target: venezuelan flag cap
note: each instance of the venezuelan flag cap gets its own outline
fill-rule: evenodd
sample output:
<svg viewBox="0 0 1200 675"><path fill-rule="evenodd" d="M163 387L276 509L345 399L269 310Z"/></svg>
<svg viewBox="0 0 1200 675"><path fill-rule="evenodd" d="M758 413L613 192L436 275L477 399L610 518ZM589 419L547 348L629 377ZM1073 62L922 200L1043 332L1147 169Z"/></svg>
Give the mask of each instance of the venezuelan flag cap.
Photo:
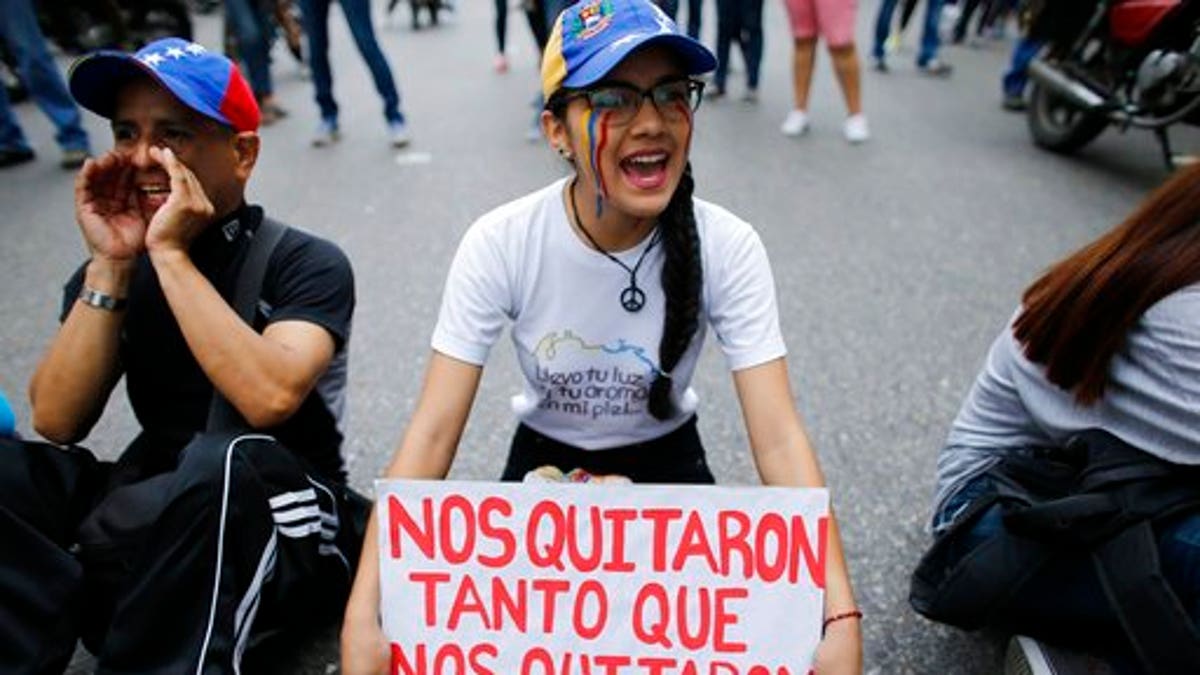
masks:
<svg viewBox="0 0 1200 675"><path fill-rule="evenodd" d="M716 67L716 58L705 46L681 32L673 20L649 0L582 0L564 9L555 22L543 56L542 67L543 96L548 100L560 88L582 88L601 80L626 57L636 49L649 44L662 44L673 50L680 56L688 75L696 75L711 71Z"/></svg>
<svg viewBox="0 0 1200 675"><path fill-rule="evenodd" d="M252 131L258 128L261 115L254 95L237 67L225 56L211 52L201 45L177 38L166 38L150 43L135 53L102 50L83 56L72 65L68 77L71 94L80 105L105 118L111 118L114 112L117 93L123 84L139 76L148 76L171 93L186 106L236 131Z"/></svg>

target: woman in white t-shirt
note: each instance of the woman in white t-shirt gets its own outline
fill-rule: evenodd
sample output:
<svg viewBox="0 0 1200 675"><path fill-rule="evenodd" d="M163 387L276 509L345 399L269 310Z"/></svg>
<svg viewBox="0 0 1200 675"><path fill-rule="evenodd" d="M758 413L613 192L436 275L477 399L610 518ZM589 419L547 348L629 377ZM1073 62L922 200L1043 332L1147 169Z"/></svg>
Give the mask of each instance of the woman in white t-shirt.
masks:
<svg viewBox="0 0 1200 675"><path fill-rule="evenodd" d="M484 215L465 234L450 270L422 394L387 476L442 479L450 467L490 349L508 323L524 377L524 391L512 401L520 422L502 478L517 481L544 465L626 476L636 482L713 483L695 427L696 397L689 385L707 327L711 324L733 375L760 476L768 485L821 486L824 480L795 407L789 383L771 273L764 248L751 226L716 205L693 199L688 159L694 114L704 85L693 77L713 69L716 59L647 0L590 0L568 7L555 22L543 63L543 131L551 146L575 168L574 175ZM816 656L819 673L861 673L861 637L857 611L836 527L831 527L826 571L825 636ZM379 586L376 536L371 525L343 630L343 671L348 674L384 672L387 654L378 622Z"/></svg>

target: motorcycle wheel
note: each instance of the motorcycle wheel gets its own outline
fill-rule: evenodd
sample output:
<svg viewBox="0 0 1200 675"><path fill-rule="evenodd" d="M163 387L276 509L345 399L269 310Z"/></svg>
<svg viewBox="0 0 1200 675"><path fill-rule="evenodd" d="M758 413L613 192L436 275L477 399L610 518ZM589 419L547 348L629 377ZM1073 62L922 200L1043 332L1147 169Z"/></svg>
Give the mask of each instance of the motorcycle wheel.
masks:
<svg viewBox="0 0 1200 675"><path fill-rule="evenodd" d="M1103 115L1086 112L1044 86L1033 82L1027 116L1028 125L1034 141L1038 146L1056 153L1067 154L1075 151L1094 140L1108 125L1108 121Z"/></svg>

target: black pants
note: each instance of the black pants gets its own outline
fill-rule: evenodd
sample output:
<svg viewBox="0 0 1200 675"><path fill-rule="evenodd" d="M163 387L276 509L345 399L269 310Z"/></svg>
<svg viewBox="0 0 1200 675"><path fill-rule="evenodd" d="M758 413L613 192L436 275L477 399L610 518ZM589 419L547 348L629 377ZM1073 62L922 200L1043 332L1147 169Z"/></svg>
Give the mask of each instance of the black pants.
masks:
<svg viewBox="0 0 1200 675"><path fill-rule="evenodd" d="M764 48L762 20L763 0L717 0L718 17L717 40L717 54L718 63L714 76L714 86L721 92L725 91L732 43L736 41L740 46L746 68L747 88L754 91L758 88L760 68Z"/></svg>
<svg viewBox="0 0 1200 675"><path fill-rule="evenodd" d="M687 0L688 10L688 17L686 25L686 32L689 37L698 38L700 30L703 0ZM680 6L680 0L657 0L656 2L665 13L678 23L677 17Z"/></svg>
<svg viewBox="0 0 1200 675"><path fill-rule="evenodd" d="M565 473L579 467L593 474L622 474L637 483L689 484L714 484L715 480L705 460L705 453L696 429L695 416L678 429L655 440L604 450L585 450L559 442L522 424L516 430L502 477L504 481L520 481L529 471L545 465L554 465Z"/></svg>
<svg viewBox="0 0 1200 675"><path fill-rule="evenodd" d="M206 433L185 447L170 470L140 475L135 462L100 463L85 449L62 449L44 444L0 441L0 661L0 671L7 675L61 673L70 658L78 636L98 658L98 673L200 674L233 673L252 637L300 623L309 624L340 618L361 544L351 524L353 512L342 489L305 470L300 459L268 436Z"/></svg>

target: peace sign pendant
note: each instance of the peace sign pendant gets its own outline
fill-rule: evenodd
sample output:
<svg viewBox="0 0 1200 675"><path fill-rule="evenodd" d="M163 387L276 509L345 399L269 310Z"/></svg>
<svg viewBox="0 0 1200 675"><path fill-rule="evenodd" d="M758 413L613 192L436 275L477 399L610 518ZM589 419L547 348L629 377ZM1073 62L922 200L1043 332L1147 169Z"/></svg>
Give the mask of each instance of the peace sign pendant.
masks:
<svg viewBox="0 0 1200 675"><path fill-rule="evenodd" d="M623 308L630 313L641 311L645 303L645 294L641 289L636 286L631 285L622 291L620 297L620 301Z"/></svg>

